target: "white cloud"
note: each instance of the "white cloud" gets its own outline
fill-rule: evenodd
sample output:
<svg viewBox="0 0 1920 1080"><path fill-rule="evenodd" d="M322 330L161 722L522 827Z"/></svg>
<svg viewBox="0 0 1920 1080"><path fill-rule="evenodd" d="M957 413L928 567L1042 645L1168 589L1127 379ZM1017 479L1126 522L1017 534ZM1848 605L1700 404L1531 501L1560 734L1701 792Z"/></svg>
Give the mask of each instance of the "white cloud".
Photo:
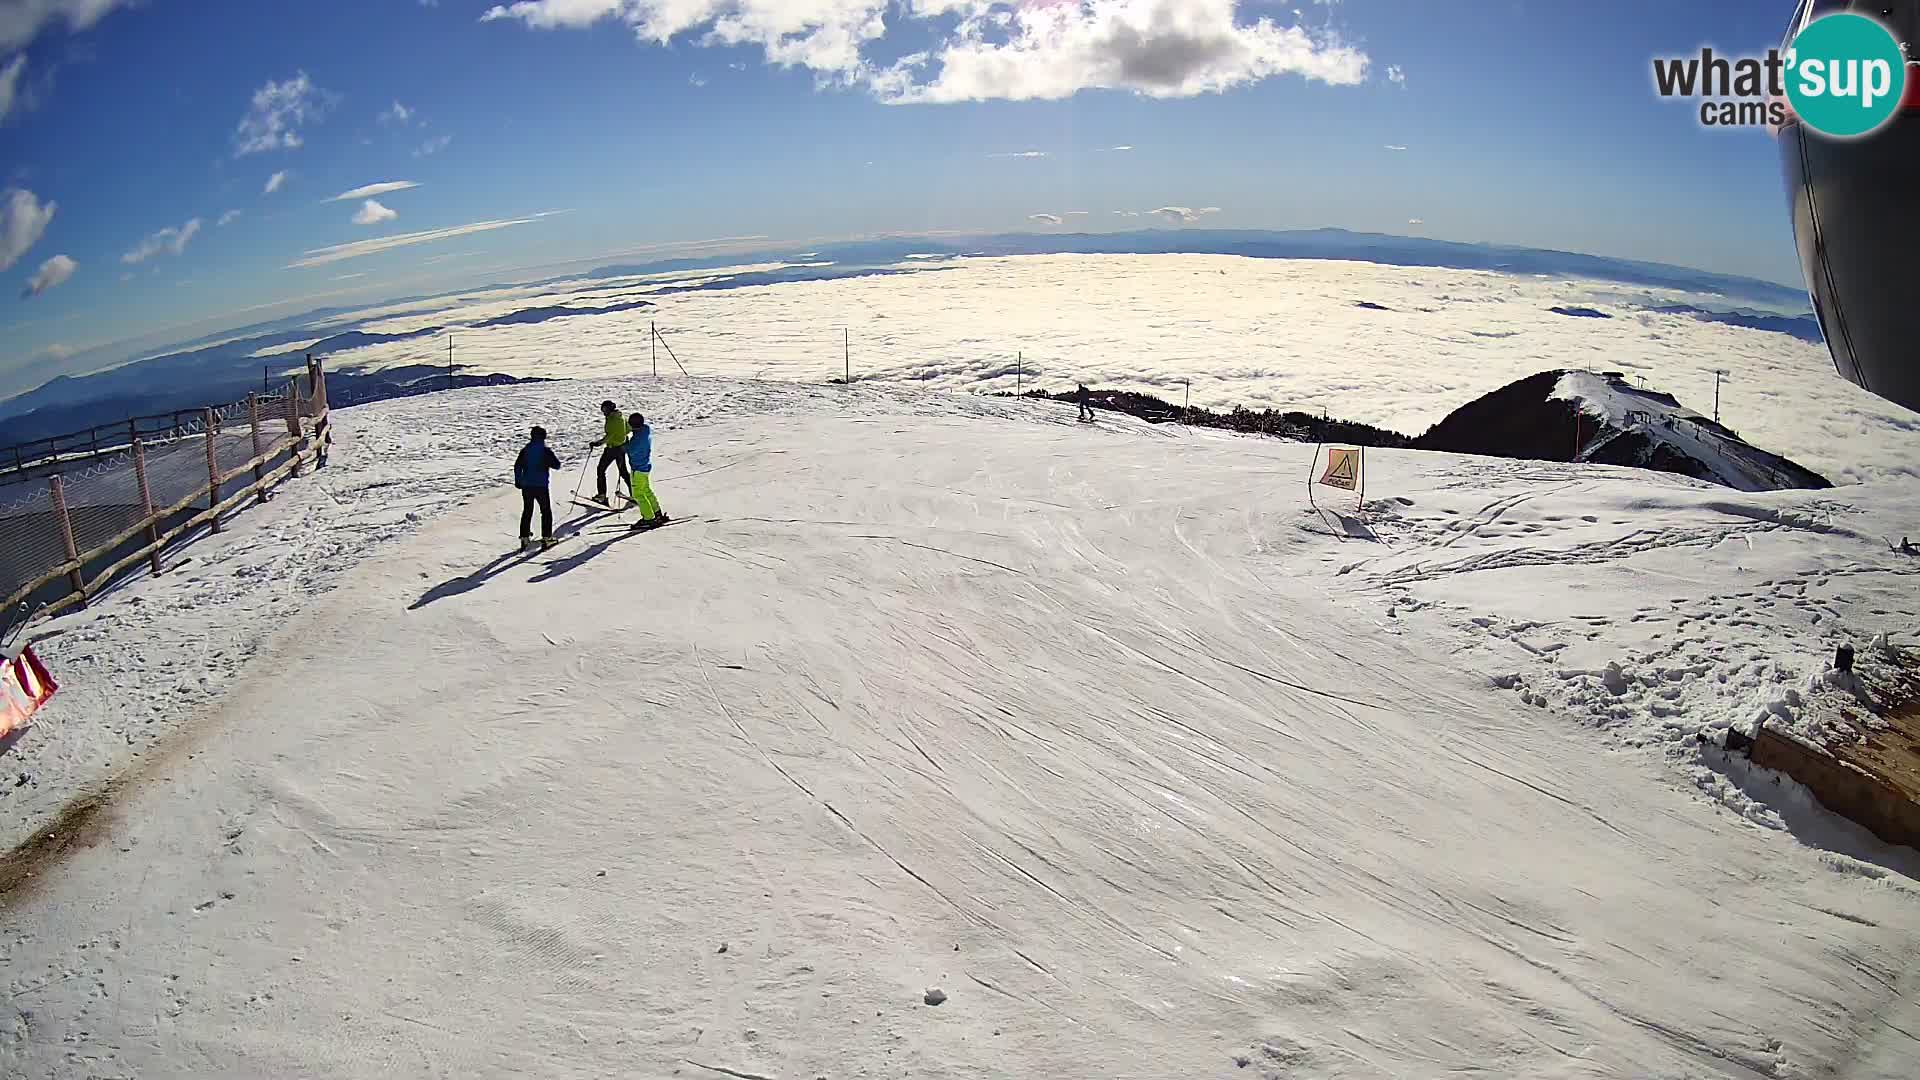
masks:
<svg viewBox="0 0 1920 1080"><path fill-rule="evenodd" d="M50 201L42 205L33 192L23 189L9 189L0 194L0 272L10 269L42 238L57 209L57 203Z"/></svg>
<svg viewBox="0 0 1920 1080"><path fill-rule="evenodd" d="M418 157L429 156L445 149L454 139L450 133L429 138L413 152L413 156Z"/></svg>
<svg viewBox="0 0 1920 1080"><path fill-rule="evenodd" d="M30 278L22 293L22 299L36 297L48 290L64 283L71 278L77 269L77 262L65 254L60 254L46 260Z"/></svg>
<svg viewBox="0 0 1920 1080"><path fill-rule="evenodd" d="M1128 210L1114 210L1113 213L1118 216L1131 217L1139 217L1141 212Z"/></svg>
<svg viewBox="0 0 1920 1080"><path fill-rule="evenodd" d="M1050 153L1046 151L1030 150L1020 152L998 153L987 155L992 158L1037 159L1049 157Z"/></svg>
<svg viewBox="0 0 1920 1080"><path fill-rule="evenodd" d="M328 201L349 201L369 198L380 195L420 187L419 183L411 181L390 181L370 184L355 188L332 197Z"/></svg>
<svg viewBox="0 0 1920 1080"><path fill-rule="evenodd" d="M356 279L368 276L368 272L353 273L334 276L331 280L336 281L343 281Z"/></svg>
<svg viewBox="0 0 1920 1080"><path fill-rule="evenodd" d="M379 114L377 120L382 126L405 126L413 117L416 111L395 100L390 107Z"/></svg>
<svg viewBox="0 0 1920 1080"><path fill-rule="evenodd" d="M1126 145L1122 144L1106 148L1104 152L1130 152L1136 148L1132 145Z"/></svg>
<svg viewBox="0 0 1920 1080"><path fill-rule="evenodd" d="M0 70L0 120L4 120L11 111L17 98L18 86L26 65L27 59L25 53L19 53Z"/></svg>
<svg viewBox="0 0 1920 1080"><path fill-rule="evenodd" d="M478 222L465 225L389 236L308 250L298 259L287 265L288 269L312 267L379 253L396 248L490 231L533 222L540 219L538 215L530 217Z"/></svg>
<svg viewBox="0 0 1920 1080"><path fill-rule="evenodd" d="M316 119L324 111L323 96L302 70L284 82L269 82L254 93L248 111L237 126L234 138L236 157L275 150L299 148L305 143L297 127L310 119Z"/></svg>
<svg viewBox="0 0 1920 1080"><path fill-rule="evenodd" d="M1409 225L1424 225L1424 220L1419 218L1411 218L1407 221Z"/></svg>
<svg viewBox="0 0 1920 1080"><path fill-rule="evenodd" d="M685 34L712 46L757 45L769 65L810 70L822 86L860 86L890 103L1060 99L1088 89L1120 89L1154 97L1182 97L1222 91L1289 73L1336 85L1357 85L1365 80L1370 59L1326 32L1276 24L1270 17L1241 19L1239 0L1056 0L1044 4L1003 0L808 0L518 0L487 9L481 21L516 20L536 29L580 29L608 19L627 24L640 40L664 45ZM889 20L916 23L933 38L929 48L881 64L862 52L887 34Z"/></svg>
<svg viewBox="0 0 1920 1080"><path fill-rule="evenodd" d="M397 212L390 209L373 199L367 199L351 220L355 225L373 225L393 220L398 217Z"/></svg>
<svg viewBox="0 0 1920 1080"><path fill-rule="evenodd" d="M263 194L271 194L280 191L290 177L289 171L282 170L272 174L265 184Z"/></svg>
<svg viewBox="0 0 1920 1080"><path fill-rule="evenodd" d="M1063 219L1061 216L1049 213L1036 213L1029 215L1029 220L1039 223L1049 225L1059 225L1063 223Z"/></svg>
<svg viewBox="0 0 1920 1080"><path fill-rule="evenodd" d="M1090 211L1080 210L1070 210L1065 212L1067 216L1085 216L1091 213Z"/></svg>
<svg viewBox="0 0 1920 1080"><path fill-rule="evenodd" d="M1405 75L1403 69L1396 65L1390 65L1386 71L1386 78L1390 83L1404 87L1406 82Z"/></svg>
<svg viewBox="0 0 1920 1080"><path fill-rule="evenodd" d="M216 222L216 226L223 227L231 223L242 215L242 211L234 208L223 213Z"/></svg>
<svg viewBox="0 0 1920 1080"><path fill-rule="evenodd" d="M702 76L697 73L689 75L688 81L690 85L696 88L704 88L707 84L707 80Z"/></svg>
<svg viewBox="0 0 1920 1080"><path fill-rule="evenodd" d="M70 33L89 29L114 9L125 4L128 0L0 0L0 50L17 48L33 41L46 26L57 19L64 19Z"/></svg>
<svg viewBox="0 0 1920 1080"><path fill-rule="evenodd" d="M122 262L131 265L140 263L162 254L181 255L202 226L202 220L196 216L179 227L164 228L150 235L132 250L122 255Z"/></svg>
<svg viewBox="0 0 1920 1080"><path fill-rule="evenodd" d="M1386 150L1396 152L1403 152L1409 148L1403 145L1387 144L1382 147Z"/></svg>
<svg viewBox="0 0 1920 1080"><path fill-rule="evenodd" d="M1158 216L1167 221L1180 224L1190 224L1202 217L1220 212L1218 207L1208 207L1196 209L1177 206L1165 206L1146 212L1151 215Z"/></svg>
<svg viewBox="0 0 1920 1080"><path fill-rule="evenodd" d="M1280 26L1265 16L1248 23L1239 20L1237 0L1102 0L1017 6L971 0L931 0L938 7L962 7L967 13L953 33L927 54L903 58L872 82L880 98L896 103L1065 98L1086 89L1119 89L1161 99L1221 92L1276 76L1291 74L1340 86L1364 82L1369 62L1365 53L1298 26ZM920 74L937 67L939 72L926 80Z"/></svg>

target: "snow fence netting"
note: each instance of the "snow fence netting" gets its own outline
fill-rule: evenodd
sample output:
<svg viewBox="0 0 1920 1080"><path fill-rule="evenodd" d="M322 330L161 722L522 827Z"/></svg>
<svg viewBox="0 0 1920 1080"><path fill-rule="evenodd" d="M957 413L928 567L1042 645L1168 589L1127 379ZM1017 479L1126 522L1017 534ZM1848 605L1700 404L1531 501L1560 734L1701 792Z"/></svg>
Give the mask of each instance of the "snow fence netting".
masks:
<svg viewBox="0 0 1920 1080"><path fill-rule="evenodd" d="M7 601L0 613L0 633L10 629L74 590L75 559L79 579L94 588L96 576L280 467L295 447L296 416L300 431L309 435L326 412L324 384L310 379L291 396L251 397L216 407L151 418L136 418L112 427L120 441L81 456L30 461L0 478L0 597Z"/></svg>

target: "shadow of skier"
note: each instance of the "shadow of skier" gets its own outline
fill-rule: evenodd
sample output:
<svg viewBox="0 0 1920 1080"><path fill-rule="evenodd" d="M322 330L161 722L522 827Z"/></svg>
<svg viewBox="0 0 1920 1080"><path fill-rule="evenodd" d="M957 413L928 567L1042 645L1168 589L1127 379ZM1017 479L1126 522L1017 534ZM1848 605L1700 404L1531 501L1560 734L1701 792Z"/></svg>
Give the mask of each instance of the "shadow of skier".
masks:
<svg viewBox="0 0 1920 1080"><path fill-rule="evenodd" d="M435 601L463 594L479 587L506 570L530 560L541 549L534 547L504 553L486 565L470 573L451 578L431 588L410 606L408 610L417 610ZM566 537L583 530L585 526L616 511L601 510L585 513L562 524L555 532L556 539ZM536 577L532 580L542 580L551 574Z"/></svg>
<svg viewBox="0 0 1920 1080"><path fill-rule="evenodd" d="M513 566L528 560L539 549L529 548L503 554L479 569L470 573L452 578L434 586L409 606L408 610L418 610L435 601L463 594L479 587L495 576Z"/></svg>
<svg viewBox="0 0 1920 1080"><path fill-rule="evenodd" d="M548 563L546 569L530 578L530 584L551 580L584 564L606 551L609 547L623 539L642 534L643 530L622 529L599 542L586 547L579 551Z"/></svg>

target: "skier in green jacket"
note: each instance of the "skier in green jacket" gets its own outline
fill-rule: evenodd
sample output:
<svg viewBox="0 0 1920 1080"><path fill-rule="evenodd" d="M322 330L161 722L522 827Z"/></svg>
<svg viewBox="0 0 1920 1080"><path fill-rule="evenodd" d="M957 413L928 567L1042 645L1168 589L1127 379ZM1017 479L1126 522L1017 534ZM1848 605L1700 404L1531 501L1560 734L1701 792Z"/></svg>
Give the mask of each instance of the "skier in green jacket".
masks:
<svg viewBox="0 0 1920 1080"><path fill-rule="evenodd" d="M592 501L609 506L607 470L610 464L617 466L623 487L631 485L631 480L625 446L631 435L628 422L614 401L602 401L601 410L605 419L604 436L593 443L594 447L604 447L597 469L597 492Z"/></svg>

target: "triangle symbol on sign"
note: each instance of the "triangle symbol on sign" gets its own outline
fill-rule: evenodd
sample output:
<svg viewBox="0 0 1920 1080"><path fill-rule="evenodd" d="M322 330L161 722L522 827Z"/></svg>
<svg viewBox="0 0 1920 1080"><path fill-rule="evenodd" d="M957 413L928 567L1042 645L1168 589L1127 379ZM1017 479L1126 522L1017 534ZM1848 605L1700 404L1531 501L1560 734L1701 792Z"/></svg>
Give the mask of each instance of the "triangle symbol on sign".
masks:
<svg viewBox="0 0 1920 1080"><path fill-rule="evenodd" d="M1347 452L1337 452L1334 456L1326 475L1326 479L1351 483L1355 480L1354 469L1354 455Z"/></svg>

